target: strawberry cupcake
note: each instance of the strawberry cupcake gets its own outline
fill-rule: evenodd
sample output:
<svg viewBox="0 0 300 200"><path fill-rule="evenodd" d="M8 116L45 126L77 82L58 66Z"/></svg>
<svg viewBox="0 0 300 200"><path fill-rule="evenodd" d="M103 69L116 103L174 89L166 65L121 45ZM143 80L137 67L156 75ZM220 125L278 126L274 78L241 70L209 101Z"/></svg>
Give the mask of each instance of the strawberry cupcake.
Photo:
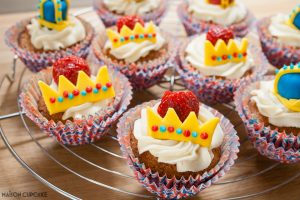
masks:
<svg viewBox="0 0 300 200"><path fill-rule="evenodd" d="M284 14L277 14L277 15L265 18L259 21L258 26L258 31L263 51L266 56L271 64L276 67L279 68L284 65L288 65L291 63L296 63L300 62L300 5L294 9L290 15Z"/></svg>
<svg viewBox="0 0 300 200"><path fill-rule="evenodd" d="M70 55L75 55L79 57L86 58L94 35L94 30L92 26L81 18L78 18L68 14L70 4L69 0L59 1L53 0L49 1L45 0L41 0L38 6L40 11L38 16L30 19L26 19L19 22L7 30L5 34L5 42L27 67L33 72L37 72L53 64L55 60Z"/></svg>
<svg viewBox="0 0 300 200"><path fill-rule="evenodd" d="M199 33L207 32L210 27L217 25L221 26L225 26L233 30L235 36L242 37L246 35L254 24L255 19L253 15L240 0L229 0L225 1L221 0L186 0L178 6L178 14L185 28L188 35L193 35Z"/></svg>
<svg viewBox="0 0 300 200"><path fill-rule="evenodd" d="M126 110L130 102L132 93L130 84L125 76L115 71L108 70L106 66L93 66L90 68L86 61L78 57L73 56L60 59L54 63L52 68L45 69L36 75L23 87L19 100L21 107L28 117L50 136L54 137L63 144L73 145L77 145L89 143L101 138L108 130L112 123L116 121L121 114Z"/></svg>
<svg viewBox="0 0 300 200"><path fill-rule="evenodd" d="M214 183L226 173L234 163L237 156L239 144L239 139L231 123L222 115L215 110L200 103L195 95L191 91L181 92L172 92L166 91L162 99L145 103L129 110L120 120L118 124L118 138L121 145L121 149L137 179L148 191L158 196L158 198L177 199L191 197L204 189Z"/></svg>
<svg viewBox="0 0 300 200"><path fill-rule="evenodd" d="M128 15L135 15L139 16L146 22L152 21L158 25L161 21L163 17L167 7L167 0L112 0L114 1L108 0L94 0L94 8L95 10L106 27L110 27L116 25L117 21L122 17Z"/></svg>
<svg viewBox="0 0 300 200"><path fill-rule="evenodd" d="M106 65L115 69L126 75L132 84L134 88L141 89L149 88L159 82L163 77L168 68L174 60L176 55L176 50L173 43L168 36L164 33L152 22L145 23L140 17L134 16L127 16L122 18L118 21L117 26L107 29L105 34L101 32L93 44L93 51L95 56L100 63Z"/></svg>
<svg viewBox="0 0 300 200"><path fill-rule="evenodd" d="M278 70L276 76L270 76L266 77L262 80L257 80L253 82L248 80L243 82L236 93L235 100L236 108L243 120L248 130L248 134L250 139L261 154L271 159L284 163L295 163L300 161L300 127L299 123L300 117L300 95L299 91L300 77L300 63L297 65L284 66L282 69Z"/></svg>
<svg viewBox="0 0 300 200"><path fill-rule="evenodd" d="M267 69L265 65L266 61L264 57L254 45L248 44L249 43L247 38L235 38L232 29L220 27L212 27L208 32L193 37L184 42L179 51L177 70L185 84L187 88L194 92L199 98L202 101L209 104L222 103L227 103L233 100L233 96L235 91L239 85L240 81L246 78L250 78L261 77L266 73Z"/></svg>

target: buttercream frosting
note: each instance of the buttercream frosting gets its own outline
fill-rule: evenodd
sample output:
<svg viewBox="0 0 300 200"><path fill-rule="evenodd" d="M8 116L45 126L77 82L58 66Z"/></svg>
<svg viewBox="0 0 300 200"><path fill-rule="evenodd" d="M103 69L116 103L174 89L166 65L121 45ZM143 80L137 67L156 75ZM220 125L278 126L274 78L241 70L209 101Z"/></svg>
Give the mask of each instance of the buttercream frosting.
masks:
<svg viewBox="0 0 300 200"><path fill-rule="evenodd" d="M288 17L287 15L279 14L277 15L276 15L271 18L271 22L269 28L269 30L272 36L277 37L278 41L283 44L288 45L294 46L296 47L300 47L300 31L290 26L286 23L288 19Z"/></svg>
<svg viewBox="0 0 300 200"><path fill-rule="evenodd" d="M189 171L194 172L200 171L206 169L211 163L214 157L212 149L219 147L222 143L224 135L223 131L220 125L218 124L215 130L210 148L205 148L191 142L181 142L169 140L163 140L155 139L147 135L147 116L146 109L141 110L141 118L135 121L134 126L134 130L133 134L138 141L138 149L140 154L148 151L154 156L158 158L158 162L170 164L176 164L177 170L179 172L185 172ZM211 112L202 106L201 105L199 115L199 123L203 123L208 120L215 117ZM155 113L159 105L158 103L152 108Z"/></svg>
<svg viewBox="0 0 300 200"><path fill-rule="evenodd" d="M50 50L57 50L66 48L75 44L80 41L84 39L86 35L85 29L83 25L80 20L72 16L68 16L70 17L70 25L61 31L53 30L51 30L46 27L41 27L39 23L37 18L33 18L27 28L31 37L31 42L33 46L37 49Z"/></svg>
<svg viewBox="0 0 300 200"><path fill-rule="evenodd" d="M134 62L138 60L143 57L147 56L151 51L156 51L162 48L166 41L163 37L158 27L156 25L156 43L146 40L144 42L138 43L134 42L134 41L121 46L117 48L112 48L112 44L110 40L107 40L105 44L104 49L106 50L110 49L110 54L119 59L123 59L128 62Z"/></svg>
<svg viewBox="0 0 300 200"><path fill-rule="evenodd" d="M255 90L251 91L251 96L252 94L251 100L255 102L260 113L261 114L269 119L269 123L276 126L281 127L293 127L300 128L300 123L299 125L300 117L300 112L294 112L285 107L274 94L274 80L270 80L272 81L261 81L260 84L260 88Z"/></svg>
<svg viewBox="0 0 300 200"><path fill-rule="evenodd" d="M189 4L188 11L192 13L195 18L199 20L209 21L226 26L239 22L245 18L247 14L247 9L244 4L239 1L236 0L235 4L224 9L218 5L209 4L204 0L188 0Z"/></svg>
<svg viewBox="0 0 300 200"><path fill-rule="evenodd" d="M139 15L145 14L150 12L154 10L160 6L161 0L144 0L140 1L128 0L104 0L103 2L107 8L111 11L113 11L119 14L132 15L138 14Z"/></svg>
<svg viewBox="0 0 300 200"><path fill-rule="evenodd" d="M206 66L204 63L204 57L205 53L204 49L204 45L206 38L206 34L201 34L203 35L198 36L192 40L189 44L186 49L186 60L202 74L205 76L220 76L224 77L228 79L237 79L242 77L245 73L246 72L254 66L254 61L250 52L248 51L247 61L238 63L232 62L227 63L222 65L214 66ZM240 44L238 40L236 44Z"/></svg>

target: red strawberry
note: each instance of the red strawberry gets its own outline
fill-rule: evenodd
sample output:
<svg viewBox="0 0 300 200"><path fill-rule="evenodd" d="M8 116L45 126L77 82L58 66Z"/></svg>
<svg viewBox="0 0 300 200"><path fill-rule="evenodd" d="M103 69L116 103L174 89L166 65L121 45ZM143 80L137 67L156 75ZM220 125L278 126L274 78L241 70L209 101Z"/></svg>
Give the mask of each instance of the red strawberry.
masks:
<svg viewBox="0 0 300 200"><path fill-rule="evenodd" d="M144 22L143 19L138 16L123 16L125 17L121 17L117 22L117 26L118 30L119 33L124 25L125 25L131 29L132 30L133 30L136 24L136 23L140 23L143 27L144 26Z"/></svg>
<svg viewBox="0 0 300 200"><path fill-rule="evenodd" d="M54 81L58 84L60 74L61 75L63 75L75 85L77 81L79 71L83 71L88 75L90 76L90 71L89 67L87 63L84 59L74 56L70 56L58 60L54 63L53 68L52 74L53 74Z"/></svg>
<svg viewBox="0 0 300 200"><path fill-rule="evenodd" d="M193 93L189 91L183 92L176 92L166 91L157 110L160 116L163 117L165 116L168 110L168 108L174 108L174 109L182 122L187 118L190 113L190 112L194 111L197 116L198 116L199 110L199 102L197 98Z"/></svg>
<svg viewBox="0 0 300 200"><path fill-rule="evenodd" d="M228 43L230 39L234 39L234 35L233 31L229 28L227 28L219 26L213 26L215 27L211 27L207 33L206 38L208 40L214 45L217 43L218 39L224 40L226 44Z"/></svg>

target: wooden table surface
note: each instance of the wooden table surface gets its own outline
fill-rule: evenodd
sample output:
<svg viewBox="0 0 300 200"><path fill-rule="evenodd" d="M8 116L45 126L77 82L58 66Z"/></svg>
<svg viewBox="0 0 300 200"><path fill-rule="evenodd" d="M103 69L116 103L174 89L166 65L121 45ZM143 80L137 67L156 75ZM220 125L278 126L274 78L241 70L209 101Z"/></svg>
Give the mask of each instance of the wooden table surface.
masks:
<svg viewBox="0 0 300 200"><path fill-rule="evenodd" d="M221 199L246 195L260 192L284 182L300 171L300 165L281 165L260 156L248 141L246 141L244 128L236 113L221 105L215 107L230 118L237 130L243 143L241 149L238 162L232 169L220 182L229 181L238 178L248 178L245 180L229 184L214 185L192 199ZM102 199L106 200L125 199L141 199L100 187L69 172L50 159L32 139L26 131L19 116L11 119L2 120L1 125L8 140L18 154L34 171L47 180L58 187L74 195L84 199ZM32 131L32 135L46 151L64 165L83 176L118 188L141 194L148 194L135 180L124 178L105 172L73 155L56 142L39 131L30 121L25 119ZM1 140L0 145L0 198L4 198L6 192L46 192L48 198L55 199L65 198L37 180L17 162ZM105 138L96 143L96 147L91 145L71 148L71 151L84 158L90 162L100 166L125 173L132 174L123 159L113 157L101 151L97 147L108 149L119 154L120 150L117 142L109 138ZM0 91L0 115L11 113L18 111L17 104L18 85L27 80L32 74L26 69L20 81L24 66L18 61L16 81L10 85L6 81ZM281 12L288 13L300 1L294 0L242 0L258 18ZM33 13L12 14L0 15L0 33L2 37L0 41L0 78L10 71L13 55L5 45L3 39L4 31L11 25L20 20L33 15ZM300 198L300 176L292 182L271 192L258 196L251 199L281 199L285 198L295 200ZM147 91L135 92L133 106L141 102L159 98L164 90L158 87L153 87ZM169 26L177 32L180 37L184 35L175 14L171 11L163 22L161 26ZM97 28L101 29L101 25L93 12L85 15ZM170 10L174 10L177 1L171 1ZM116 134L112 129L111 134ZM258 176L252 176L259 172Z"/></svg>

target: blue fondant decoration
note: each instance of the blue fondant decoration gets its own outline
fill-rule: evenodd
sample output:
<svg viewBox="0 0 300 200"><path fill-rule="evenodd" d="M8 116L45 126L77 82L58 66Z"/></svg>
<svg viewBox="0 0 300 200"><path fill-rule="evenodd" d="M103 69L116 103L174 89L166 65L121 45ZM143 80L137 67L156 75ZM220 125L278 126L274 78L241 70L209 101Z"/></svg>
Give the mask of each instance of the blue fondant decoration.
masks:
<svg viewBox="0 0 300 200"><path fill-rule="evenodd" d="M298 28L300 31L300 13L298 13L295 17L293 22L294 26Z"/></svg>
<svg viewBox="0 0 300 200"><path fill-rule="evenodd" d="M278 82L278 92L280 95L281 96L287 99L300 99L300 74L298 73L293 73L291 74L286 74L282 75Z"/></svg>
<svg viewBox="0 0 300 200"><path fill-rule="evenodd" d="M44 3L43 7L43 11L44 19L49 22L56 23L55 16L55 6L53 2L51 1L53 0L46 0L48 1Z"/></svg>
<svg viewBox="0 0 300 200"><path fill-rule="evenodd" d="M67 20L67 16L68 10L67 2L64 0L61 1L62 16L63 20Z"/></svg>

